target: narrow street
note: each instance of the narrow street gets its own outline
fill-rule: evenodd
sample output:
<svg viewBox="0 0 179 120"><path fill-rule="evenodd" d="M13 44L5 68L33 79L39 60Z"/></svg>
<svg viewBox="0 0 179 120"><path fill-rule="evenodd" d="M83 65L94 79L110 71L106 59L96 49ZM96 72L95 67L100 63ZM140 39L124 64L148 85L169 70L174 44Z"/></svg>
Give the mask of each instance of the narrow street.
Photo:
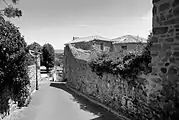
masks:
<svg viewBox="0 0 179 120"><path fill-rule="evenodd" d="M81 97L77 96L76 94L71 91L67 89L64 83L54 83L56 82L51 83L47 81L42 83L41 84L38 91L34 92L32 96L32 100L28 107L24 108L23 109L13 120L120 120L117 118L109 112L98 106Z"/></svg>

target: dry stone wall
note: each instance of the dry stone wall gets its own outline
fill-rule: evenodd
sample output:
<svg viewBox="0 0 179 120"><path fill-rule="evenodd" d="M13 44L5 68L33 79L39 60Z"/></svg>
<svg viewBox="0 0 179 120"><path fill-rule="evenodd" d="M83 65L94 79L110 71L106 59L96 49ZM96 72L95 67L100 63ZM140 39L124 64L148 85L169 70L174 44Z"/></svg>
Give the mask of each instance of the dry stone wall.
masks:
<svg viewBox="0 0 179 120"><path fill-rule="evenodd" d="M64 51L65 55L64 66L64 78L68 79L67 80L67 83L69 86L86 95L92 99L96 100L105 105L112 108L114 110L132 119L138 119L143 120L152 118L153 113L152 112L147 103L148 103L148 98L145 94L143 90L138 88L135 88L127 83L127 81L119 76L112 75L112 74L105 73L104 72L102 77L98 76L95 72L92 72L92 71L86 60L77 58L73 55L73 49L72 49L68 46L66 46ZM146 84L142 87L146 87L146 92L150 87L145 77L144 78L140 77L141 78L137 78L142 81L146 81ZM137 102L135 102L135 99L137 99Z"/></svg>
<svg viewBox="0 0 179 120"><path fill-rule="evenodd" d="M32 91L35 90L36 84L36 65L34 64L35 65L28 66L28 71L30 82L30 93L34 92ZM38 82L41 78L40 69L37 70Z"/></svg>

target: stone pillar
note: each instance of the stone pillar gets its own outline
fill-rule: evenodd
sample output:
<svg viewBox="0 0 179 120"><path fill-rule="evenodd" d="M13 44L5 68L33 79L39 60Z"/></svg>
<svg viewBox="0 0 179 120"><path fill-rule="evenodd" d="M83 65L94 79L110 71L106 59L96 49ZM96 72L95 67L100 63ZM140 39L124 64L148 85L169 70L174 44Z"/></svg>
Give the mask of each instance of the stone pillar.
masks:
<svg viewBox="0 0 179 120"><path fill-rule="evenodd" d="M164 75L164 73L167 77L167 79L172 79L169 77L173 77L172 78L177 75L178 71L179 63L179 0L153 0L153 33L154 35L152 41L154 43L152 49L151 53L152 55L152 60L153 70L152 74L155 75Z"/></svg>
<svg viewBox="0 0 179 120"><path fill-rule="evenodd" d="M161 98L162 100L163 110L172 112L170 110L174 108L178 109L177 105L179 102L175 102L179 100L179 0L153 0L153 36L152 41L153 43L151 51L152 57L152 72L151 74L160 78L161 91L162 91L160 95L162 96ZM176 111L172 113L173 116L178 115L179 115L179 110ZM164 107L168 105L168 108Z"/></svg>

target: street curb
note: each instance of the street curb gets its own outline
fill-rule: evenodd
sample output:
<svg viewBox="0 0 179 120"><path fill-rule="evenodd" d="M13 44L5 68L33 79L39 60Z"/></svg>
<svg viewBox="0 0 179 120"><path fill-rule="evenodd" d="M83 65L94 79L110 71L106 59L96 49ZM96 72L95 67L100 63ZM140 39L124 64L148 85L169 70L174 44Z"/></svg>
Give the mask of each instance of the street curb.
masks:
<svg viewBox="0 0 179 120"><path fill-rule="evenodd" d="M87 99L91 102L100 106L104 108L118 117L123 120L132 120L120 114L109 107L97 101L90 98L86 95L78 91L71 87L67 84L66 83L66 87L80 96L81 96Z"/></svg>

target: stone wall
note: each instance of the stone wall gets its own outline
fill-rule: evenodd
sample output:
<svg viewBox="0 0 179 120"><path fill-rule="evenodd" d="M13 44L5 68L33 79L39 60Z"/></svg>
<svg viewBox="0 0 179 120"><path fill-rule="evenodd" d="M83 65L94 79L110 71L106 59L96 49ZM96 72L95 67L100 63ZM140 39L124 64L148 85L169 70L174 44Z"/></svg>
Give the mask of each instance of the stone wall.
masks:
<svg viewBox="0 0 179 120"><path fill-rule="evenodd" d="M28 73L30 80L30 94L34 91L36 86L35 87L36 83L36 65L30 65L32 66L28 66ZM11 113L16 109L17 109L17 104L13 102L15 101L9 100L8 102L9 105L7 106L5 103L5 106L1 107L3 106L0 106L1 108L0 107L1 110L4 109L6 108L4 107L9 107L9 110L6 110ZM40 69L38 69L38 80L42 79L41 78L40 73ZM6 114L2 114L0 113L0 120L4 117L8 115ZM5 91L5 94L1 95L1 97L6 96L4 98L8 97L7 96ZM2 102L1 100L0 102Z"/></svg>
<svg viewBox="0 0 179 120"><path fill-rule="evenodd" d="M30 93L31 93L35 90L36 86L36 65L34 64L35 65L28 66L28 72L30 80L30 89L31 89ZM38 75L38 81L42 80L41 79L40 69L38 69L37 72L38 72L37 77Z"/></svg>
<svg viewBox="0 0 179 120"><path fill-rule="evenodd" d="M144 91L143 90L147 91L152 87L149 86L154 84L147 82L151 79L146 79L146 77L138 77L139 82L140 80L146 82L143 87L146 89L143 89L135 88L131 85L129 85L127 81L119 76L116 76L111 74L103 73L103 74L102 78L92 71L86 60L80 57L76 58L73 54L73 49L72 49L68 46L66 46L64 50L64 54L65 58L64 62L64 78L67 79L67 85L86 95L90 98L100 102L101 103L112 108L112 109L116 111L120 114L124 115L132 119L141 119L139 120L151 119L153 114L152 111L147 103L148 103L148 98ZM146 93L149 94L148 92Z"/></svg>
<svg viewBox="0 0 179 120"><path fill-rule="evenodd" d="M157 86L160 86L160 89L157 91L158 95L157 95L160 102L158 102L163 110L166 116L170 116L171 119L175 119L178 114L179 116L179 106L178 108L179 102L179 0L153 0L153 35L152 42L154 43L152 47L151 54L152 52L152 73L153 77L159 78L156 83Z"/></svg>

